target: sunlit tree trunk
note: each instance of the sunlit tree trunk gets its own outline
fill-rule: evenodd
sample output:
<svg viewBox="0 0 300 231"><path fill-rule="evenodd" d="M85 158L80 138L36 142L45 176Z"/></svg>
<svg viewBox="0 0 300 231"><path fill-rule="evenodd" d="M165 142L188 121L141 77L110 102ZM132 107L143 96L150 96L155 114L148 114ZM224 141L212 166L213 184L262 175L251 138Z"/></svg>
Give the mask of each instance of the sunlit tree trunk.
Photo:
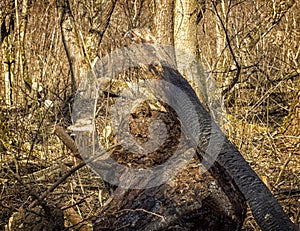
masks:
<svg viewBox="0 0 300 231"><path fill-rule="evenodd" d="M20 100L19 95L19 89L25 89L24 85L18 83L24 83L27 87L31 88L32 81L29 77L26 63L25 46L25 40L27 20L28 0L23 0L21 4L16 0L11 4L11 13L5 17L2 25L2 29L6 33L3 38L1 34L2 46L3 46L2 61L4 75L5 85L5 97L6 105L12 105L16 103L20 103L22 102L16 102ZM20 75L14 75L18 71ZM18 70L14 69L18 65ZM18 76L22 77L18 80Z"/></svg>
<svg viewBox="0 0 300 231"><path fill-rule="evenodd" d="M223 75L225 75L227 70L226 68L226 64L228 64L228 62L226 54L227 53L223 51L226 49L226 42L225 33L219 20L215 16L216 28L216 57L217 55L216 64L217 79L220 80L222 79ZM219 12L220 16L224 19L221 20L224 20L226 16L225 13L225 2L223 1L221 1L219 5L218 4L217 9L220 13Z"/></svg>
<svg viewBox="0 0 300 231"><path fill-rule="evenodd" d="M174 12L174 0L155 0L155 12L154 23L156 32L157 42L164 45L169 45L173 46L174 44L174 23L173 18Z"/></svg>
<svg viewBox="0 0 300 231"><path fill-rule="evenodd" d="M206 76L204 72L203 68L199 61L199 50L197 38L198 7L197 0L176 0L175 3L174 22L175 26L174 35L174 41L176 53L176 58L178 69L185 78L191 83L193 87L196 91L200 99L203 103L207 101L206 84Z"/></svg>
<svg viewBox="0 0 300 231"><path fill-rule="evenodd" d="M4 18L4 22L6 31L7 31L7 35L3 38L2 47L2 61L4 77L5 87L5 103L8 107L13 105L13 90L14 78L15 56L15 51L13 43L14 41L14 36L13 32L14 26L14 17L12 13L8 17Z"/></svg>
<svg viewBox="0 0 300 231"><path fill-rule="evenodd" d="M62 39L69 63L71 75L71 82L72 94L74 94L77 87L77 83L81 80L83 76L90 68L94 59L97 56L101 41L106 30L109 24L110 18L111 17L117 1L113 0L107 3L105 10L103 10L103 4L97 4L93 1L85 0L85 6L94 14L89 16L92 17L92 23L88 25L89 29L83 28L84 24L81 15L90 13L84 12L85 8L81 8L76 2L71 2L67 0L63 0L60 4L62 14L61 17L61 25ZM87 30L89 32L84 34Z"/></svg>
<svg viewBox="0 0 300 231"><path fill-rule="evenodd" d="M62 38L62 40L67 58L68 60L70 72L71 86L71 94L74 95L76 90L77 84L76 78L81 75L79 71L81 66L81 59L82 55L80 51L79 42L78 32L77 29L74 24L74 20L70 18L73 16L68 15L69 10L68 10L67 6L63 6L62 13L60 23Z"/></svg>
<svg viewBox="0 0 300 231"><path fill-rule="evenodd" d="M16 27L18 42L18 50L16 56L18 58L20 77L20 82L17 78L16 81L17 84L22 83L26 84L25 85L18 86L25 90L25 87L29 88L30 91L31 89L31 96L32 100L37 98L36 92L37 93L38 89L39 91L37 81L34 80L29 76L28 71L26 56L25 48L26 32L27 25L28 11L28 0L23 0L19 6L18 0L15 0ZM16 100L21 100L18 96ZM21 8L20 14L19 12L19 8ZM18 92L15 94L18 95ZM18 91L17 89L14 90Z"/></svg>

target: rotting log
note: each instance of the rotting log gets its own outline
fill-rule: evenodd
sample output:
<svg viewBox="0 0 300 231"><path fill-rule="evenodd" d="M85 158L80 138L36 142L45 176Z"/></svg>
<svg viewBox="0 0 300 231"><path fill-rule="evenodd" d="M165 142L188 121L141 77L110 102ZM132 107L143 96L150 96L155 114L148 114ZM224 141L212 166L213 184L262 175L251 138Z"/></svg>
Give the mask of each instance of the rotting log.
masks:
<svg viewBox="0 0 300 231"><path fill-rule="evenodd" d="M172 180L151 188L138 189L124 189L120 187L115 191L114 195L99 213L98 219L94 224L95 230L200 230L239 230L244 218L245 200L247 201L254 217L263 231L286 230L297 231L296 226L292 223L270 191L251 168L236 148L225 136L215 123L211 116L200 102L191 86L176 69L172 63L168 63L170 56L163 47L150 44L145 44L140 46L129 47L126 58L133 62L138 59L141 63L140 67L142 70L140 74L136 75L139 79L154 79L163 80L177 87L180 91L184 92L192 103L192 107L184 104L182 110L185 111L180 119L180 125L187 139L192 141L187 146L196 141L192 147L194 147L198 158L196 171L192 171L190 164L179 174L175 174ZM139 169L152 167L161 164L161 161L165 161L164 154L172 155L172 145L167 146L147 159L142 156L137 156L120 149L118 153L111 155L118 163ZM141 184L146 185L157 179L150 179L146 182L137 181L125 182L127 172L121 172L114 166L110 166L102 162L94 162L92 168L113 168L120 173L118 184L124 185L128 188ZM133 30L133 34L127 33L126 37L137 43L145 43L146 39L137 37L148 32ZM186 128L197 127L197 123L201 124L198 139L194 139L193 134ZM200 161L210 168L205 175L198 175ZM212 152L217 150L217 153L206 153L211 141L213 144ZM153 116L158 113L139 113L144 116ZM172 98L175 94L166 90L166 95ZM167 110L167 114L175 116L173 110ZM132 113L130 124L135 123L135 118ZM186 172L192 174L185 177L179 175ZM95 75L102 72L96 69L101 67L96 65ZM193 109L196 113L198 118L194 118ZM115 65L114 69L115 73L119 67ZM146 160L140 163L136 161L142 159ZM215 185L212 190L211 185Z"/></svg>

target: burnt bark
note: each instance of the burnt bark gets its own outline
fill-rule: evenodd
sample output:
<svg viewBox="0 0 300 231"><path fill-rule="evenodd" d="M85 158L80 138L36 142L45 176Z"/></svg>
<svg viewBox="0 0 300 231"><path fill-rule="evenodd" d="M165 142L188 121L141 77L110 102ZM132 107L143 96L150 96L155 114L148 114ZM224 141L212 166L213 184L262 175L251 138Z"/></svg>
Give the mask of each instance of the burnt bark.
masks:
<svg viewBox="0 0 300 231"><path fill-rule="evenodd" d="M243 222L245 209L244 198L248 202L253 215L262 230L297 230L273 195L248 164L237 149L225 136L215 123L211 116L200 102L193 89L177 70L164 59L167 55L163 47L146 44L144 47L136 46L129 56L132 60L136 60L135 55L148 59L152 58L157 61L147 64L141 64L144 70L148 69L144 75L137 75L143 79L160 79L170 83L186 94L192 104L181 105L184 112L181 116L180 121L181 130L187 139L186 145L178 146L177 151L183 149L178 163L183 162L187 145L195 148L198 159L208 169L207 173L211 178L199 175L200 162L191 163L180 173L173 174L174 178L170 181L164 182L160 185L152 188L146 187L157 179L148 178L144 183L142 178L128 178L128 172L124 171L120 174L118 183L129 189L118 188L110 202L99 212L99 219L95 224L95 230L109 230L114 229L131 230L221 230L238 230ZM114 158L121 164L130 166L136 162L136 156L132 154L132 158L125 158L129 155L122 148L119 155L113 155L121 158ZM166 87L164 94L176 101L176 94ZM167 151L170 147L166 147L162 152L156 152L154 156L156 160ZM150 162L154 165L146 166L142 164L133 166L139 169L162 163ZM133 189L138 185L145 185L144 189ZM172 114L172 110L167 110L167 114ZM198 115L195 119L194 111ZM124 182L126 178L129 182ZM96 162L93 167L97 166Z"/></svg>
<svg viewBox="0 0 300 231"><path fill-rule="evenodd" d="M184 131L184 125L172 107L161 102L163 109L152 109L150 105L155 103L150 99L141 104L132 111L128 121L129 131L122 136L117 136L117 140L121 143L130 143L126 138L133 134L139 144L144 144L151 139L148 129L153 121L162 121L168 132L168 138L158 149L146 155L128 151L120 145L110 156L115 162L105 161L94 161L91 165L94 170L101 169L113 169L104 178L109 179L111 173L111 178L119 178L113 183L120 186L114 192L111 198L98 214L97 219L94 223L94 230L240 230L245 219L246 209L245 199L232 178L223 167L218 163L212 166L208 172L200 162L198 158L193 158L187 165L180 165L187 160L186 155L192 148L188 135ZM183 78L176 70L168 67L163 63L147 62L151 64L138 64L134 71L140 70L136 76L141 80L158 79L170 82L173 74L177 77ZM162 175L154 175L147 178L128 178L128 172L122 171L116 163L130 168L141 169L149 169L162 165L173 157L175 152L180 153L177 157L178 167L177 171L166 168ZM128 48L129 58L134 60L135 56L144 57L145 61L157 60L161 57L169 58L163 49L148 45ZM133 30L127 37L137 43L142 43L149 41L146 30ZM162 183L149 188L152 183L158 181L160 177ZM163 181L164 177L171 174L171 180ZM135 53L130 53L130 49L134 49ZM96 67L95 73L101 73ZM160 123L155 129L160 130ZM121 126L118 130L125 131ZM205 171L200 173L200 167ZM170 96L170 91L165 93ZM137 78L131 81L138 81ZM139 35L144 37L139 39ZM170 64L173 68L175 64ZM141 189L141 185L146 187ZM117 67L114 71L118 72Z"/></svg>
<svg viewBox="0 0 300 231"><path fill-rule="evenodd" d="M119 187L114 193L111 202L100 211L98 219L94 224L94 230L229 230L240 230L245 218L245 210L246 206L242 196L238 189L232 184L227 185L227 189L223 190L211 174L200 175L199 170L198 162L195 158L182 172L169 182L153 188L140 190L134 189L126 190ZM224 176L219 176L224 180Z"/></svg>

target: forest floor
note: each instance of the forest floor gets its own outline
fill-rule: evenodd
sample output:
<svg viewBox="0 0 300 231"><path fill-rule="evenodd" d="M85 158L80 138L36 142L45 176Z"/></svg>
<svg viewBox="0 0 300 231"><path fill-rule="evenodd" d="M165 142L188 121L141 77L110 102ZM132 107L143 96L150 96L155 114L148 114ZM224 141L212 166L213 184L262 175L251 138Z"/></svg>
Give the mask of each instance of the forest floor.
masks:
<svg viewBox="0 0 300 231"><path fill-rule="evenodd" d="M50 121L44 121L38 126L32 121L34 117L21 109L1 110L1 121L0 127L2 131L0 139L0 230L4 230L6 225L12 223L12 215L18 211L29 209L36 197L44 197L45 206L52 209L58 206L64 212L64 225L70 230L91 230L91 223L102 206L109 198L109 193L105 184L99 176L85 166L76 171L59 184L52 192L44 193L73 168L82 161L74 156L71 152L54 133L55 126ZM285 133L279 133L279 129L271 131L261 125L247 123L230 115L224 127L225 132L229 138L238 148L252 167L262 179L278 200L292 221L298 223L300 222L300 178L299 137ZM244 226L246 230L260 231L249 210ZM20 224L19 230L26 230L26 225Z"/></svg>

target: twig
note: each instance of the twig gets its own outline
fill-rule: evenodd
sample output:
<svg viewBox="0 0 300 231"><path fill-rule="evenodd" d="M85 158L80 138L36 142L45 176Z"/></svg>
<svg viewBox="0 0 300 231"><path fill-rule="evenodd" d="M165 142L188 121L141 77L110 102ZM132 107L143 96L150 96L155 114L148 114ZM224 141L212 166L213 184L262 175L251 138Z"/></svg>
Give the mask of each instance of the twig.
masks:
<svg viewBox="0 0 300 231"><path fill-rule="evenodd" d="M106 31L109 25L111 17L115 8L117 1L118 0L111 0L111 1L108 6L106 10L105 9L105 13L102 17L101 24L99 25L97 25L97 29L91 29L90 33L96 33L99 37L98 46L99 48L102 41L104 34Z"/></svg>
<svg viewBox="0 0 300 231"><path fill-rule="evenodd" d="M275 185L278 185L279 182L283 174L283 173L285 170L292 157L292 155L290 152L289 155L287 159L283 165L281 170L279 174L275 183Z"/></svg>
<svg viewBox="0 0 300 231"><path fill-rule="evenodd" d="M76 79L75 74L74 67L70 51L68 45L66 41L65 34L65 29L64 31L63 26L65 19L66 15L69 14L72 18L71 11L68 0L63 7L61 15L60 24L60 28L62 36L62 40L63 44L66 54L70 69L71 77L71 85L72 95L74 95L76 91Z"/></svg>
<svg viewBox="0 0 300 231"><path fill-rule="evenodd" d="M29 206L30 209L34 208L39 202L40 201L44 200L49 194L70 176L75 172L89 163L90 163L96 160L102 160L106 159L109 155L114 149L114 148L118 146L120 144L116 144L112 146L107 150L105 150L101 151L98 155L93 156L85 161L83 161L76 166L74 167L68 172L58 180L40 196L37 200L33 201Z"/></svg>
<svg viewBox="0 0 300 231"><path fill-rule="evenodd" d="M72 153L75 157L81 159L82 161L82 157L80 155L75 142L71 137L64 129L64 128L58 125L55 126L54 134L58 136L59 139L63 142L66 147L70 149Z"/></svg>
<svg viewBox="0 0 300 231"><path fill-rule="evenodd" d="M216 14L220 22L225 34L226 41L234 62L236 66L236 70L237 70L236 74L232 81L227 88L222 91L222 94L225 95L231 90L238 81L240 76L241 71L241 67L238 61L231 45L229 36L227 32L227 30L223 22L219 13L218 12L216 5L216 4L213 0L213 5L216 12Z"/></svg>

